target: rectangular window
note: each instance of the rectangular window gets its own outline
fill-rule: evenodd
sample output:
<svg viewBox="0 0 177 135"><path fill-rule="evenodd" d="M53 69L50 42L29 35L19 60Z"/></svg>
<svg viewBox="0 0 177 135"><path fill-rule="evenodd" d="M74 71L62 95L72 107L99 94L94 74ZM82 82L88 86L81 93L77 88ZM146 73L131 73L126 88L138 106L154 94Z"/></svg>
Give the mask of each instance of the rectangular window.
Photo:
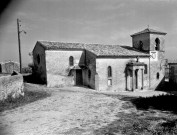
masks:
<svg viewBox="0 0 177 135"><path fill-rule="evenodd" d="M112 86L112 79L108 79L108 86Z"/></svg>

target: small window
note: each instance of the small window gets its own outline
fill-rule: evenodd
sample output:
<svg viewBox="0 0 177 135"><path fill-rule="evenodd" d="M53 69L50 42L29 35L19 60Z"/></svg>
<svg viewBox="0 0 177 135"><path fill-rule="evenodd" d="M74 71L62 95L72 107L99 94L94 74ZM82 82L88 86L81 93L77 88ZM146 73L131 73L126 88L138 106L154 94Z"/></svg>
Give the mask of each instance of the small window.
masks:
<svg viewBox="0 0 177 135"><path fill-rule="evenodd" d="M108 79L108 86L112 86L112 79Z"/></svg>
<svg viewBox="0 0 177 135"><path fill-rule="evenodd" d="M40 55L38 53L37 58L37 63L40 64Z"/></svg>
<svg viewBox="0 0 177 135"><path fill-rule="evenodd" d="M91 79L91 70L89 68L88 73L88 78Z"/></svg>
<svg viewBox="0 0 177 135"><path fill-rule="evenodd" d="M143 65L145 66L144 73L145 74L147 74L148 73L147 64Z"/></svg>
<svg viewBox="0 0 177 135"><path fill-rule="evenodd" d="M160 77L159 72L157 72L156 77L156 79L159 79L159 75Z"/></svg>
<svg viewBox="0 0 177 135"><path fill-rule="evenodd" d="M139 50L142 51L143 49L143 42L141 41L139 41Z"/></svg>
<svg viewBox="0 0 177 135"><path fill-rule="evenodd" d="M159 38L156 38L155 41L155 50L158 50L156 51L160 50L160 42Z"/></svg>
<svg viewBox="0 0 177 135"><path fill-rule="evenodd" d="M74 60L73 56L70 56L69 59L69 65L72 66L74 65Z"/></svg>
<svg viewBox="0 0 177 135"><path fill-rule="evenodd" d="M112 84L112 69L110 65L108 68L108 86L111 86Z"/></svg>

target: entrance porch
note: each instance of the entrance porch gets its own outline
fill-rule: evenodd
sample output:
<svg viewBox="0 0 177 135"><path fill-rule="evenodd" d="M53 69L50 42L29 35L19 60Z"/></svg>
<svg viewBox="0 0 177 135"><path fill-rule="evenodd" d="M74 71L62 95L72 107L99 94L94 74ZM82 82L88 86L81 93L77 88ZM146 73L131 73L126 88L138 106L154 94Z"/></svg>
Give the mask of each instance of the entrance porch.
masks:
<svg viewBox="0 0 177 135"><path fill-rule="evenodd" d="M144 88L144 74L145 64L142 62L137 61L135 62L131 62L126 65L126 90L129 91L133 91L137 89L139 90L143 90Z"/></svg>

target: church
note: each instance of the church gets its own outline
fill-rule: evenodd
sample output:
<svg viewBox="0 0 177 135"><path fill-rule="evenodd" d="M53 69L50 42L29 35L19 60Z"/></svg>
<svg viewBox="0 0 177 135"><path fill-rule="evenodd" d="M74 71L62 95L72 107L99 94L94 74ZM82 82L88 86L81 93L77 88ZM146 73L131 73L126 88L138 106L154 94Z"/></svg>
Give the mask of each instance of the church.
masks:
<svg viewBox="0 0 177 135"><path fill-rule="evenodd" d="M50 42L52 41L37 41L37 42L33 50L34 74L36 78L49 87L81 86L85 86L93 89L99 91L129 91L154 89L163 81L165 73L165 36L167 33L155 30L148 28L131 35L132 39L132 47L128 46L116 45L90 44L78 43Z"/></svg>

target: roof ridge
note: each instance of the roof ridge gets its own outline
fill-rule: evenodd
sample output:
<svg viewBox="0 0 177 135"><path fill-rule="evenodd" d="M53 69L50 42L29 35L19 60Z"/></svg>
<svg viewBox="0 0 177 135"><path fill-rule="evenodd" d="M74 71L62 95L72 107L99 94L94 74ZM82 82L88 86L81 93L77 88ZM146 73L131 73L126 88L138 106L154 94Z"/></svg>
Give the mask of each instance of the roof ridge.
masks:
<svg viewBox="0 0 177 135"><path fill-rule="evenodd" d="M121 46L119 47L125 46L132 47L128 45L124 45L112 44L108 44L94 43L89 43L75 42L66 42L52 41L43 40L39 40L36 42L45 43L43 42L48 43L57 43L70 44L76 44L89 45L99 45L112 46Z"/></svg>
<svg viewBox="0 0 177 135"><path fill-rule="evenodd" d="M151 28L147 28L139 32L135 33L129 36L132 36L130 37L137 35L147 33L155 33L162 34L166 35L167 33L156 30L155 30Z"/></svg>

